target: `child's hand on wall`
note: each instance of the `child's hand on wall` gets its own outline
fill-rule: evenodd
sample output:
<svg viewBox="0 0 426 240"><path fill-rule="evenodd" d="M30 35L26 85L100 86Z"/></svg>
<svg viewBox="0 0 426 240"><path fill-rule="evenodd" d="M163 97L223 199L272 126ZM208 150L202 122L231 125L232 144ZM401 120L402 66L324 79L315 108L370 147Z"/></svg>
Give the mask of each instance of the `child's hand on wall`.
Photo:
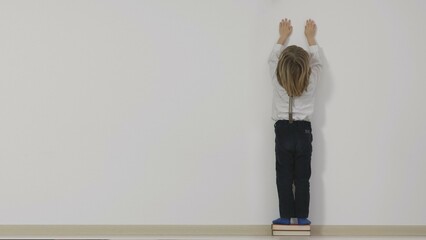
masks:
<svg viewBox="0 0 426 240"><path fill-rule="evenodd" d="M281 20L280 24L279 25L279 31L280 37L277 43L281 44L285 44L284 43L292 32L291 20L285 18L285 20Z"/></svg>
<svg viewBox="0 0 426 240"><path fill-rule="evenodd" d="M310 19L309 18L306 22L305 29L305 35L307 39L309 45L316 45L315 37L316 31L316 25L314 21Z"/></svg>

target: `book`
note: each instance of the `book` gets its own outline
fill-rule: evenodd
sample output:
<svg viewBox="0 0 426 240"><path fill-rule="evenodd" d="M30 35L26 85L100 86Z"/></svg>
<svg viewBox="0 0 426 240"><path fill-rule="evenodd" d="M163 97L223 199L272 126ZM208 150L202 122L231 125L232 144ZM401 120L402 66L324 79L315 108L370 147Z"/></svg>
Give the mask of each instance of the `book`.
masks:
<svg viewBox="0 0 426 240"><path fill-rule="evenodd" d="M273 236L286 236L284 235L291 236L291 235L295 236L299 235L310 236L311 225L302 225L292 224L288 225L280 224L272 224L271 227Z"/></svg>
<svg viewBox="0 0 426 240"><path fill-rule="evenodd" d="M277 224L272 224L272 230L292 230L299 231L308 230L309 232L310 228L311 230L310 225L299 225L293 224L289 225Z"/></svg>
<svg viewBox="0 0 426 240"><path fill-rule="evenodd" d="M272 234L274 236L286 236L284 235L293 236L297 236L295 235L299 236L301 235L304 236L310 236L310 231L296 231L286 230L284 231L273 231Z"/></svg>

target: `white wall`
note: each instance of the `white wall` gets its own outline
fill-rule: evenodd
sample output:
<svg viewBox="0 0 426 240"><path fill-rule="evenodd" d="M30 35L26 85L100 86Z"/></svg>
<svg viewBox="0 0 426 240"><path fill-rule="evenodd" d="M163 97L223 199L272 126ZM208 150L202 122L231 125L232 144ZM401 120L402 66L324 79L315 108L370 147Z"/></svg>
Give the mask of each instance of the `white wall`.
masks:
<svg viewBox="0 0 426 240"><path fill-rule="evenodd" d="M424 106L426 38L424 31L426 1L396 1L348 1L334 0L312 1L243 0L199 1L195 0L165 1L31 1L0 1L0 224L268 224L279 215L275 180L274 123L271 119L272 88L266 59L278 37L278 24L281 18L291 18L294 28L290 43L306 47L303 31L305 20L312 17L318 25L317 40L323 50L325 66L318 92L313 122L314 146L312 165L310 218L314 224L339 225L426 224L425 156L426 110Z"/></svg>

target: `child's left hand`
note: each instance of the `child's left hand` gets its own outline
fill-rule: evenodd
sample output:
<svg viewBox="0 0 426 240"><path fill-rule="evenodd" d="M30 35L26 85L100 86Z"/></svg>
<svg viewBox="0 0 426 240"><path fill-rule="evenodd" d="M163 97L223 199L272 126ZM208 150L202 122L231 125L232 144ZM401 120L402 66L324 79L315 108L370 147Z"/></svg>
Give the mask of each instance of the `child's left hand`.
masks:
<svg viewBox="0 0 426 240"><path fill-rule="evenodd" d="M280 24L279 25L279 30L280 38L287 39L289 35L290 35L292 31L291 20L286 18L284 19L286 20L281 20Z"/></svg>

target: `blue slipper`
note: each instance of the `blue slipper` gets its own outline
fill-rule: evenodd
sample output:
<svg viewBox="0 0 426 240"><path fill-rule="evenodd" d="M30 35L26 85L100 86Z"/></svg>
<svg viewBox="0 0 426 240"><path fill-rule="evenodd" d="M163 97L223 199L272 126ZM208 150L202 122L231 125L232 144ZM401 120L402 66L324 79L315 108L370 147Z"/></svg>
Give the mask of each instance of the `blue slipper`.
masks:
<svg viewBox="0 0 426 240"><path fill-rule="evenodd" d="M279 218L277 219L272 222L273 224L277 224L290 225L290 218Z"/></svg>
<svg viewBox="0 0 426 240"><path fill-rule="evenodd" d="M310 225L311 223L311 221L306 218L297 218L298 220L298 225Z"/></svg>

